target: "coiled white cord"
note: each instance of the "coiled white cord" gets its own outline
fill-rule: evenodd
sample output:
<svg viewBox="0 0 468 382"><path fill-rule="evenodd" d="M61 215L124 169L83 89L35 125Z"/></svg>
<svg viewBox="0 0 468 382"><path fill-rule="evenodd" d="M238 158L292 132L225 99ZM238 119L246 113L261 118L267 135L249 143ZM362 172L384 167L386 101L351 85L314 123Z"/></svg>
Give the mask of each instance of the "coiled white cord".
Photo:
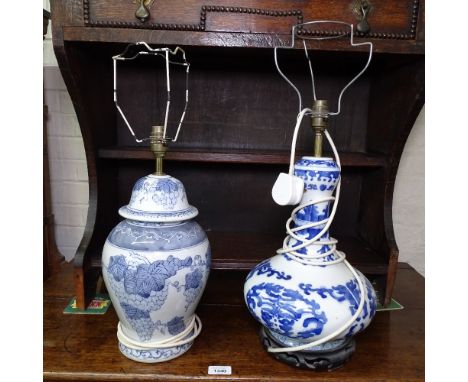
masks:
<svg viewBox="0 0 468 382"><path fill-rule="evenodd" d="M337 240L333 238L320 241L321 237L327 232L334 218L339 201L341 181L341 175L340 175L334 196L317 199L299 205L292 211L291 216L286 223L286 230L288 234L283 242L283 248L277 250L277 254L287 254L291 256L293 260L305 264L315 266L327 266L343 262L349 269L357 281L360 294L360 302L356 311L352 317L336 330L330 334L318 340L306 344L290 347L270 347L266 350L273 353L302 351L319 345L332 340L349 328L359 316L364 308L365 298L364 294L365 290L364 284L356 271L345 258L345 254L336 249ZM328 201L334 201L330 216L322 221L309 223L295 228L291 228L291 224L294 220L296 213L308 206ZM313 113L310 108L305 108L299 113L295 128L292 142L289 175L293 175L296 143L298 133L303 117L307 114ZM297 250L311 245L328 245L332 248L325 253L311 256L298 253ZM305 240L295 233L305 229L319 226L325 224L322 229L316 236L309 240ZM338 153L332 139L327 130L325 130L325 135L332 149L338 167L341 172L341 165ZM320 260L331 254L334 254L337 259L326 262ZM289 246L289 241L292 238L303 243L293 247Z"/></svg>
<svg viewBox="0 0 468 382"><path fill-rule="evenodd" d="M200 318L195 313L189 324L185 329L185 330L170 338L160 341L156 341L143 343L133 340L123 333L120 321L117 327L117 336L120 342L124 345L130 348L138 350L149 350L157 348L161 349L174 347L184 345L188 343L193 341L200 333L202 328L202 324ZM193 329L193 334L188 338L184 338L192 331Z"/></svg>

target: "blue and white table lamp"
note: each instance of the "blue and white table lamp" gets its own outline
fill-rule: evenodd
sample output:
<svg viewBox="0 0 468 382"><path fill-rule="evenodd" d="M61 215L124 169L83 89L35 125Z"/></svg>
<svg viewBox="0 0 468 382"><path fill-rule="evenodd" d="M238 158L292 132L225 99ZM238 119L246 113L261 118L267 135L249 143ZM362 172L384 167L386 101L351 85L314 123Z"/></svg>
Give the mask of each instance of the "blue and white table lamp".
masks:
<svg viewBox="0 0 468 382"><path fill-rule="evenodd" d="M342 96L347 88L367 69L371 59L372 43L354 44L352 25L340 22L332 22L350 26L351 45L370 45L370 53L366 66L339 94L338 112L330 112L327 101L316 99L313 73L305 42L304 47L311 71L314 99L312 108L302 108L302 98L298 90L279 68L276 48L275 57L278 71L297 92L299 99L299 111L293 137L289 172L280 174L272 190L273 198L278 205L296 205L286 223L287 235L276 255L260 263L250 271L244 285L244 295L246 304L253 317L262 324L260 336L264 346L275 358L294 366L317 370L333 370L343 365L351 356L355 349L354 336L368 326L375 314L377 301L375 292L369 280L346 260L345 254L337 249L338 241L329 235L329 230L338 206L340 193L341 167L338 153L327 129L329 118L339 114ZM315 136L313 156L304 156L295 163L295 149L298 132L304 116L310 117ZM321 156L324 136L328 140L335 158ZM297 25L293 29L292 47L294 46L295 28L304 25L330 21L316 21Z"/></svg>
<svg viewBox="0 0 468 382"><path fill-rule="evenodd" d="M199 211L189 204L183 184L178 179L163 173L163 160L169 141L176 141L183 121L188 100L188 89L186 89L186 102L174 140L166 137L167 120L170 104L169 64L175 64L185 66L187 79L190 65L186 60L184 51L179 48L172 50L165 48L152 49L145 42L129 45L145 48L132 57L126 58L127 48L123 54L114 57L114 98L117 108L137 142L145 141L137 139L117 101L117 61L130 60L142 54L164 57L166 64L168 98L163 126L154 126L149 140L156 159L156 171L138 180L134 185L129 204L119 209L119 213L124 219L110 233L104 245L102 256L102 271L104 280L119 319L117 330L118 346L123 355L135 361L150 363L168 361L187 352L201 331L201 322L195 311L204 290L210 270L211 256L210 247L205 231L193 220Z"/></svg>

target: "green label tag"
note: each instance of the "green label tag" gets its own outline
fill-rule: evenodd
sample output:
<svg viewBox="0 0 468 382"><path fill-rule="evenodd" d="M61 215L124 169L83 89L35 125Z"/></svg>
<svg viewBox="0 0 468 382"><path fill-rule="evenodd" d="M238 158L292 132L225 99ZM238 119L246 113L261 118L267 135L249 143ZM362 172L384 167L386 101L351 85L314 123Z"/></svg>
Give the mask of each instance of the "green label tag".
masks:
<svg viewBox="0 0 468 382"><path fill-rule="evenodd" d="M73 297L63 312L65 314L105 314L111 304L108 294L97 294L92 300L86 309L87 310L81 310L76 307L76 297Z"/></svg>
<svg viewBox="0 0 468 382"><path fill-rule="evenodd" d="M379 302L377 305L376 311L383 311L400 310L405 308L398 302L392 298L391 302L385 307L383 307Z"/></svg>

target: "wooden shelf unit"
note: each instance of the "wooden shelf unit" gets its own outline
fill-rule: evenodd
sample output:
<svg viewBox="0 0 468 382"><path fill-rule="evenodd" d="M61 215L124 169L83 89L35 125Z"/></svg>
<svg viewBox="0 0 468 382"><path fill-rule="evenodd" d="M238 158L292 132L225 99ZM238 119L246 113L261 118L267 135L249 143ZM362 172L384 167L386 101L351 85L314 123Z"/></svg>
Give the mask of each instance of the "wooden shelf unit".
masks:
<svg viewBox="0 0 468 382"><path fill-rule="evenodd" d="M87 156L90 202L85 234L75 257L75 281L78 306L84 307L96 284L100 271L100 255L107 235L121 219L117 213L119 207L128 203L133 185L137 179L153 171L152 154L133 141L113 102L112 56L122 52L128 42L144 41L156 45L183 46L191 63L189 107L178 143L171 146L166 162L166 171L184 183L190 203L200 210L197 220L208 232L213 250L213 268L233 272L243 272L261 260L272 256L284 237L284 223L291 209L275 205L269 195L278 173L287 171L293 127L298 110L296 95L274 68L272 47L289 43L291 26L301 20L338 19L357 24L347 2L337 2L333 8L324 0L307 3L300 1L254 1L249 13L229 1L221 0L209 6L199 1L160 0L152 5L150 21L143 23L134 21L135 5L130 2L51 0L55 53L79 120ZM370 68L345 94L340 115L330 120L330 130L343 161L342 198L330 233L340 240L338 248L347 252L348 258L375 283L382 303L388 303L392 295L399 252L393 234L392 207L393 187L403 147L424 102L424 1L373 0L369 35L356 34L356 39L373 41L375 52ZM165 102L164 73L152 60L136 60L119 67L119 100L138 137L148 137L151 126L158 123ZM308 41L316 76L318 97L328 99L334 110L339 91L364 65L368 54L362 48L352 49L346 40ZM311 103L310 79L301 40L294 49L280 51L281 67L305 95L304 106ZM185 78L175 71L173 75L170 126L174 125L184 97L179 97ZM312 154L313 136L311 129L303 126L298 141L298 154ZM339 30L314 31L309 28L303 34L332 36Z"/></svg>

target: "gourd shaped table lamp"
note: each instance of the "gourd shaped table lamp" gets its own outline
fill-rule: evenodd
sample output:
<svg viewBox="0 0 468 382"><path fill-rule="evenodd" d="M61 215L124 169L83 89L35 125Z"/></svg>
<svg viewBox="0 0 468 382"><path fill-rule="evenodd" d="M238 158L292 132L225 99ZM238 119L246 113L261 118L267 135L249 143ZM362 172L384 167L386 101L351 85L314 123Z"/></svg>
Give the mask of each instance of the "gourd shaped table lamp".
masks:
<svg viewBox="0 0 468 382"><path fill-rule="evenodd" d="M355 348L353 336L368 326L376 311L376 294L370 282L347 262L344 254L336 249L337 240L331 237L328 231L337 209L340 191L341 168L338 154L327 129L328 117L339 114L343 92L367 69L371 59L372 43L354 44L352 25L337 21L330 22L350 26L351 45L370 45L369 57L365 68L343 88L339 96L337 112L329 112L327 100L316 100L312 67L304 40L304 47L312 78L314 100L312 108L302 108L301 93L279 68L275 49L275 63L280 74L295 90L299 98L299 113L293 136L289 174L281 173L272 190L273 199L280 205L293 205L300 203L293 211L286 224L287 236L277 254L254 267L247 277L244 287L245 301L250 312L263 326L260 334L263 344L274 357L291 365L317 370L331 370L341 366L350 358ZM294 164L296 140L302 120L306 115L310 116L315 135L314 156L303 157ZM336 160L322 156L323 135L327 138L334 153ZM293 26L291 49L295 43L296 28L313 23L323 23L331 21L314 21Z"/></svg>
<svg viewBox="0 0 468 382"><path fill-rule="evenodd" d="M167 138L166 134L170 104L170 63L186 67L186 86L188 82L189 64L182 49L171 50L167 48L152 49L145 43L130 44L123 53L114 57L114 101L127 126L137 142L149 140L156 159L156 172L139 179L134 185L129 204L119 209L119 214L125 219L112 230L105 243L102 256L102 270L104 281L119 319L117 334L120 351L127 357L136 361L151 363L166 361L182 355L189 349L201 330L201 322L195 312L208 278L210 267L210 247L206 234L198 224L192 220L198 214L198 210L189 204L183 184L178 179L163 173L163 160L169 141L176 141L183 121L188 101L188 86L186 92L185 106L174 139ZM132 60L141 55L162 56L166 61L167 92L168 96L164 126L154 126L150 138L139 140L136 136L117 101L117 62L121 60ZM132 46L144 48L131 57L124 57ZM183 61L173 61L180 55Z"/></svg>

